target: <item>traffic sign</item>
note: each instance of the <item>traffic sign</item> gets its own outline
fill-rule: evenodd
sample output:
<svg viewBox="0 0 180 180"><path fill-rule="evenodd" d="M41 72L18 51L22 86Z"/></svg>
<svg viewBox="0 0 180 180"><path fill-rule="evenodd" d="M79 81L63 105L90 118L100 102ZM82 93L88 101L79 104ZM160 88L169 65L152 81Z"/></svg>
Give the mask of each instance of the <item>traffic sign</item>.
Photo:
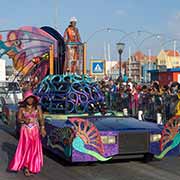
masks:
<svg viewBox="0 0 180 180"><path fill-rule="evenodd" d="M98 75L104 75L105 73L105 60L91 60L91 74Z"/></svg>

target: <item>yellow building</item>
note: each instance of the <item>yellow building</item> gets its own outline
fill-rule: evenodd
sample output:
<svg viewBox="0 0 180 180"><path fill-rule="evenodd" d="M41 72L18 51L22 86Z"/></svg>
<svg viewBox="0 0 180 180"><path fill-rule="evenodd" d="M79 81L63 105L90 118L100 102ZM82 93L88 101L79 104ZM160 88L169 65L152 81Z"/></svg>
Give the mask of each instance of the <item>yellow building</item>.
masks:
<svg viewBox="0 0 180 180"><path fill-rule="evenodd" d="M114 61L106 61L106 75L110 76L108 77L112 76L113 72L114 74L113 67L117 64L118 60Z"/></svg>
<svg viewBox="0 0 180 180"><path fill-rule="evenodd" d="M157 64L158 68L160 66L166 66L166 68L173 68L180 67L180 53L178 51L170 50L161 50L158 56L157 57Z"/></svg>

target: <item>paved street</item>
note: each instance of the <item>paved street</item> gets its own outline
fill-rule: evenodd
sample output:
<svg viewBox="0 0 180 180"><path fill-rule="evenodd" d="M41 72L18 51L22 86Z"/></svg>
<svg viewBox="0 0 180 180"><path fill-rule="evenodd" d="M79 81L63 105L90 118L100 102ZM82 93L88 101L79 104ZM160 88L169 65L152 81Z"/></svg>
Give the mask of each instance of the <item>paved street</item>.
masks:
<svg viewBox="0 0 180 180"><path fill-rule="evenodd" d="M119 179L123 180L127 180L131 179L136 180L170 180L168 179L175 180L180 180L180 157L173 157L167 158L162 161L154 161L148 164L145 164L140 161L136 160L132 160L128 161L121 160L105 163L81 164L77 166L72 166L68 165L61 160L55 161L54 158L44 155L44 166L41 173L27 179L44 180L54 180L58 179L69 180L79 180L83 179L90 180L94 179L101 180L115 180ZM11 179L16 180L24 179L24 176L22 172L16 173L7 172L7 167L8 163L12 157L14 152L15 152L17 141L13 136L6 132L9 130L1 123L0 126L0 180L7 180Z"/></svg>

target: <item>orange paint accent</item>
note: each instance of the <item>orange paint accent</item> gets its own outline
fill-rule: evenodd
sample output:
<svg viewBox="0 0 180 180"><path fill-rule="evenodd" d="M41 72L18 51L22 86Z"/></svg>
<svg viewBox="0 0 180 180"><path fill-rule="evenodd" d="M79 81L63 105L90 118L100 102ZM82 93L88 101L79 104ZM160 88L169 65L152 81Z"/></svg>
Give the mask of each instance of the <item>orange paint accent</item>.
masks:
<svg viewBox="0 0 180 180"><path fill-rule="evenodd" d="M177 73L175 72L173 72L173 81L177 81Z"/></svg>
<svg viewBox="0 0 180 180"><path fill-rule="evenodd" d="M86 74L86 66L87 66L86 62L87 58L86 60L87 54L87 43L84 43L83 48L83 74Z"/></svg>
<svg viewBox="0 0 180 180"><path fill-rule="evenodd" d="M180 75L180 72L173 72L173 81L178 81L178 75Z"/></svg>
<svg viewBox="0 0 180 180"><path fill-rule="evenodd" d="M50 48L50 74L53 75L54 73L54 45L51 45Z"/></svg>

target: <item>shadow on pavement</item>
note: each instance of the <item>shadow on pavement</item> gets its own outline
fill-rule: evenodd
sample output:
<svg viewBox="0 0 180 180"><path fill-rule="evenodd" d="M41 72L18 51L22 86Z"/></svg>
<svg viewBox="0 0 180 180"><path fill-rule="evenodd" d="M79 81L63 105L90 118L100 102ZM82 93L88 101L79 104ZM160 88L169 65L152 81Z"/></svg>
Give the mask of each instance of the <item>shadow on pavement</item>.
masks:
<svg viewBox="0 0 180 180"><path fill-rule="evenodd" d="M0 119L0 130L2 130L13 136L15 136L15 128L12 127L7 125L8 124L3 123Z"/></svg>
<svg viewBox="0 0 180 180"><path fill-rule="evenodd" d="M131 161L142 162L143 164L143 158L136 158L120 159L112 159L108 161L102 162L99 161L95 162L73 162L75 163L69 162L67 161L62 158L59 157L53 154L53 153L46 149L43 150L44 155L46 155L48 157L52 159L58 163L59 163L63 166L96 166L100 164L111 164L122 163L126 163Z"/></svg>
<svg viewBox="0 0 180 180"><path fill-rule="evenodd" d="M5 142L2 144L1 150L2 148L2 151L6 152L8 156L8 165L12 159L14 154L15 154L16 149L16 145L14 144L9 143Z"/></svg>

